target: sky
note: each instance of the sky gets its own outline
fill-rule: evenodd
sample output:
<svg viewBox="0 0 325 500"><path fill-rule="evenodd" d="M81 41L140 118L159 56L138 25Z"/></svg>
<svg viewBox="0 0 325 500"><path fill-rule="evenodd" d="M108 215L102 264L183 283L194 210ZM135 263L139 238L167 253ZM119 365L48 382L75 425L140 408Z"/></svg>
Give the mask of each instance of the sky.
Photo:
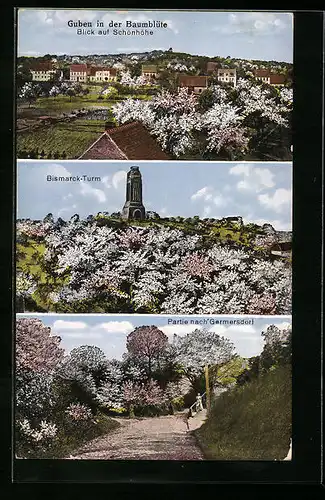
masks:
<svg viewBox="0 0 325 500"><path fill-rule="evenodd" d="M109 359L121 359L122 355L126 350L126 338L136 327L155 325L166 334L171 342L175 333L182 336L195 330L205 328L228 339L235 345L236 353L243 357L252 357L260 354L263 349L263 338L260 334L270 325L275 325L280 328L285 328L291 325L291 316L276 317L232 316L167 316L161 315L157 316L141 315L74 315L66 314L62 315L36 314L17 314L17 318L30 317L38 317L45 325L50 327L52 335L57 335L61 337L61 346L69 353L72 349L82 345L94 345L102 349ZM246 324L225 324L224 321L236 320L246 321ZM195 324L201 321L206 321L205 325ZM178 321L184 324L172 324ZM217 320L224 322L218 324Z"/></svg>
<svg viewBox="0 0 325 500"><path fill-rule="evenodd" d="M174 11L146 11L136 10L126 11L104 10L100 11L83 9L78 10L22 9L18 10L18 55L39 56L48 53L58 55L62 54L77 55L138 52L156 50L168 50L171 46L175 52L185 52L195 55L226 57L293 62L293 14L286 12L238 12L226 11L222 12ZM167 22L168 28L154 28L152 36L113 35L111 27L109 35L80 35L76 33L77 28L68 26L68 21L78 22L78 20L91 23L94 28L98 21L103 22L106 30L110 21L123 23L120 29L125 27L125 21L144 22L149 20Z"/></svg>
<svg viewBox="0 0 325 500"><path fill-rule="evenodd" d="M253 222L259 225L269 223L277 230L292 230L292 162L260 162L252 163L224 162L185 162L169 161L165 162L91 161L19 160L17 170L17 218L42 219L49 213L66 220L76 213L82 218L102 212L114 212L121 211L125 201L126 174L131 165L138 165L142 174L143 194L143 203L147 211L155 211L162 217L180 216L185 217L216 218L242 216L245 223ZM101 178L90 182L86 181L64 182L49 181L47 176L67 177L80 175L81 180L83 175Z"/></svg>

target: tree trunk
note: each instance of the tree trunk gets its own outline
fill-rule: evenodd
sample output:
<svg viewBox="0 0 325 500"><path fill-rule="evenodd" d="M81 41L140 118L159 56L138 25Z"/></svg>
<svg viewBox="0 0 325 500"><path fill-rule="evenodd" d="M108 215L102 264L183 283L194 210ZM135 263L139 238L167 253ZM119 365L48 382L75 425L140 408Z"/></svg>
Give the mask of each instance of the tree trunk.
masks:
<svg viewBox="0 0 325 500"><path fill-rule="evenodd" d="M129 418L134 418L135 416L134 411L134 407L131 403L129 406Z"/></svg>
<svg viewBox="0 0 325 500"><path fill-rule="evenodd" d="M148 362L148 379L151 380L151 358L149 355Z"/></svg>

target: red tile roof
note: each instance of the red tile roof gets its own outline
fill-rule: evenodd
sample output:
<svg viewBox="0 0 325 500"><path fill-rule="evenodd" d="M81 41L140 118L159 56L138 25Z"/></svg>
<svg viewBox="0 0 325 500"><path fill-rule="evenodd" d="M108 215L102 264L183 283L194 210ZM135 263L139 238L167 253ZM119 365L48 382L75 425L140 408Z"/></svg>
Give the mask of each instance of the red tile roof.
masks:
<svg viewBox="0 0 325 500"><path fill-rule="evenodd" d="M185 87L207 87L207 83L208 79L207 76L193 76L181 75L180 74L179 79L180 86Z"/></svg>
<svg viewBox="0 0 325 500"><path fill-rule="evenodd" d="M87 72L87 65L85 64L72 64L70 67L70 72Z"/></svg>
<svg viewBox="0 0 325 500"><path fill-rule="evenodd" d="M259 70L255 70L255 76L258 77L269 77L270 75L270 71L266 69L257 69Z"/></svg>
<svg viewBox="0 0 325 500"><path fill-rule="evenodd" d="M37 62L33 65L31 67L31 71L49 71L54 69L54 67L52 61L44 61L42 62Z"/></svg>
<svg viewBox="0 0 325 500"><path fill-rule="evenodd" d="M170 158L161 148L145 127L140 122L132 122L120 126L107 129L83 154L79 159L118 159L141 160L166 160Z"/></svg>
<svg viewBox="0 0 325 500"><path fill-rule="evenodd" d="M93 66L89 68L89 75L94 76L95 76L97 71L109 71L111 76L116 76L116 69L107 67L99 66Z"/></svg>
<svg viewBox="0 0 325 500"><path fill-rule="evenodd" d="M271 74L270 77L270 84L284 84L285 82L285 75L283 74Z"/></svg>
<svg viewBox="0 0 325 500"><path fill-rule="evenodd" d="M216 62L209 61L207 64L207 69L208 73L209 71L213 71L218 67L218 63Z"/></svg>
<svg viewBox="0 0 325 500"><path fill-rule="evenodd" d="M126 160L127 158L125 154L120 150L116 144L105 131L83 154L79 159L105 159Z"/></svg>

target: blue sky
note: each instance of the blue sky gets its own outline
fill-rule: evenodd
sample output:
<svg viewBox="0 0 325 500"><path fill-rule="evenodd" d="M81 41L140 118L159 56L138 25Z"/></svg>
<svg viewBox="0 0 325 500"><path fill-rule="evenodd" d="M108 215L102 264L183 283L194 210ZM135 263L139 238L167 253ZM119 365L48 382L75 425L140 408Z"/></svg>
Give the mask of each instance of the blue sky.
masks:
<svg viewBox="0 0 325 500"><path fill-rule="evenodd" d="M18 314L16 318L27 317L36 317L42 320L44 324L50 327L53 335L59 335L61 339L61 346L68 352L74 348L83 345L94 345L100 347L109 358L121 359L122 354L126 351L126 337L136 327L146 325L155 325L165 333L172 342L173 334L184 335L198 328L205 328L234 342L237 353L245 358L260 354L263 348L263 339L260 334L271 324L283 329L291 324L291 316L276 317L230 316L180 316L116 315L78 315ZM246 321L246 324L216 324L216 320L229 321L236 319ZM206 321L205 325L196 324L195 322ZM182 320L183 324L175 324L171 323Z"/></svg>
<svg viewBox="0 0 325 500"><path fill-rule="evenodd" d="M177 216L190 217L195 216L220 218L230 216L242 216L245 223L254 222L260 225L270 223L278 230L291 230L292 206L292 162L225 163L203 162L144 162L114 161L109 162L91 161L50 161L18 160L17 218L42 219L49 213L67 220L76 213L82 218L102 212L116 212L122 209L125 199L125 189L126 175L131 165L138 165L142 174L143 188L143 202L146 209L158 212L160 216ZM46 179L50 176L86 176L100 177L100 181L53 182Z"/></svg>
<svg viewBox="0 0 325 500"><path fill-rule="evenodd" d="M176 51L212 57L217 56L251 59L270 60L293 62L293 13L273 12L206 12L190 11L186 12L168 11L145 11L87 10L19 9L18 42L18 55L42 56L47 53L76 55L139 52L154 50L166 50L171 47ZM68 20L90 22L95 26L97 21L104 22L105 29L110 21L119 22L129 20L135 22L153 20L167 22L168 27L162 29L156 28L153 36L141 36L107 35L76 35L76 28L67 26Z"/></svg>

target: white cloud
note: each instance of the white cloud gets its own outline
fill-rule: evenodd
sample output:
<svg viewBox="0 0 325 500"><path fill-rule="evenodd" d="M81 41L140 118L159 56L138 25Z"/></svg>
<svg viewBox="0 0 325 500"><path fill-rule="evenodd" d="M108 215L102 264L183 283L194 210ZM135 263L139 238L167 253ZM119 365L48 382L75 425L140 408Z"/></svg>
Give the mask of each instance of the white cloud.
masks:
<svg viewBox="0 0 325 500"><path fill-rule="evenodd" d="M87 324L85 322L77 321L55 320L53 324L53 329L56 330L78 330L87 328Z"/></svg>
<svg viewBox="0 0 325 500"><path fill-rule="evenodd" d="M245 224L249 223L253 223L262 226L265 224L271 224L274 228L275 229L281 231L291 231L292 229L292 222L287 220L273 219L256 218L252 215L248 215L244 217L243 216L243 221Z"/></svg>
<svg viewBox="0 0 325 500"><path fill-rule="evenodd" d="M47 165L44 165L44 172L45 176L50 175L58 177L70 177L72 174L65 167L60 164L51 164Z"/></svg>
<svg viewBox="0 0 325 500"><path fill-rule="evenodd" d="M237 164L229 169L229 174L232 175L241 176L245 179L240 180L237 184L237 189L242 190L247 190L257 192L274 187L275 185L274 178L274 174L268 168L264 168L256 167L253 165L241 164Z"/></svg>
<svg viewBox="0 0 325 500"><path fill-rule="evenodd" d="M88 196L86 195L94 196L97 200L97 201L101 203L106 201L106 194L101 190L97 188L93 188L89 183L83 182L82 181L80 188L80 194Z"/></svg>
<svg viewBox="0 0 325 500"><path fill-rule="evenodd" d="M225 197L222 193L216 191L213 187L209 186L205 186L197 191L191 195L191 201L201 200L207 202L211 203L218 207L227 205L229 199ZM211 208L207 204L204 208L204 213L207 214L211 213Z"/></svg>
<svg viewBox="0 0 325 500"><path fill-rule="evenodd" d="M127 321L111 321L109 322L102 323L97 326L97 328L98 328L104 329L106 333L118 333L123 334L130 333L134 328L133 324L131 322Z"/></svg>
<svg viewBox="0 0 325 500"><path fill-rule="evenodd" d="M122 186L124 190L127 174L127 172L123 170L119 170L121 171L117 171L112 177L112 183L113 187L117 190L121 188Z"/></svg>
<svg viewBox="0 0 325 500"><path fill-rule="evenodd" d="M214 196L213 201L214 204L219 207L227 205L229 200L221 194L216 194L218 195Z"/></svg>
<svg viewBox="0 0 325 500"><path fill-rule="evenodd" d="M280 33L287 27L292 25L292 14L286 13L251 12L238 12L229 14L227 22L219 26L215 26L215 30L225 34L234 34L238 33L243 34L247 34L253 36L260 36Z"/></svg>
<svg viewBox="0 0 325 500"><path fill-rule="evenodd" d="M203 218L207 217L211 214L211 210L212 210L210 206L206 205L205 207L204 205L203 214Z"/></svg>
<svg viewBox="0 0 325 500"><path fill-rule="evenodd" d="M69 338L70 339L85 339L89 342L93 340L94 339L100 339L102 338L102 334L98 332L94 331L88 331L84 332L68 332L70 333L65 332L65 336Z"/></svg>
<svg viewBox="0 0 325 500"><path fill-rule="evenodd" d="M279 213L283 211L284 209L287 210L287 205L291 204L292 200L292 194L291 190L283 188L279 188L271 195L267 194L261 194L257 197L260 204L266 207Z"/></svg>
<svg viewBox="0 0 325 500"><path fill-rule="evenodd" d="M213 188L210 186L205 186L197 191L191 196L191 200L193 201L198 199L202 199L206 201L211 200L212 198L212 194Z"/></svg>
<svg viewBox="0 0 325 500"><path fill-rule="evenodd" d="M186 325L168 325L158 328L162 331L170 338L173 338L173 335L176 334L180 336L184 336L189 333L190 333L196 328L195 325L188 324Z"/></svg>
<svg viewBox="0 0 325 500"><path fill-rule="evenodd" d="M111 181L110 176L105 176L101 178L101 182L105 185L105 187L109 189L110 187L111 189Z"/></svg>

